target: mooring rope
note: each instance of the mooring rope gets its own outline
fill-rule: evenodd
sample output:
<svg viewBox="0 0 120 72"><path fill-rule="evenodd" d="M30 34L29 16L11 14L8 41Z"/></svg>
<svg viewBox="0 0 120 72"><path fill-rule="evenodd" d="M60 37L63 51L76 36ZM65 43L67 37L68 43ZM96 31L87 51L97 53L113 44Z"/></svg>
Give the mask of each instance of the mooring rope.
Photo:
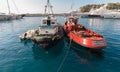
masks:
<svg viewBox="0 0 120 72"><path fill-rule="evenodd" d="M61 63L60 62L60 66L58 68L57 72L60 72L60 70L62 67L69 53L72 41L72 39L70 39L69 47L68 50L67 50L65 55Z"/></svg>

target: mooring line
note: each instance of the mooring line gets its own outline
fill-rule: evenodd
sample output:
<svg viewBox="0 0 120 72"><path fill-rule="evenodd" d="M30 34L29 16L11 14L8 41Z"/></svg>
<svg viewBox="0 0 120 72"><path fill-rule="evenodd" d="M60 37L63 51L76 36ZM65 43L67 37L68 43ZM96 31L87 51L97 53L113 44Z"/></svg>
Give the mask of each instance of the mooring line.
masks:
<svg viewBox="0 0 120 72"><path fill-rule="evenodd" d="M68 50L67 50L65 55L61 63L60 64L60 65L57 70L57 72L60 72L60 70L62 67L69 53L72 41L72 39L70 39L69 47Z"/></svg>

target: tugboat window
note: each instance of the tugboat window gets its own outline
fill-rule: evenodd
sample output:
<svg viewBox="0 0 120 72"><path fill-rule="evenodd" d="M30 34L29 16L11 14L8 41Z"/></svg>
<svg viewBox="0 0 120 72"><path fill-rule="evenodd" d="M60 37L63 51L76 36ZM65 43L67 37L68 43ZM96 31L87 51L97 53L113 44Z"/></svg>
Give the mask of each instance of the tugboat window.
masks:
<svg viewBox="0 0 120 72"><path fill-rule="evenodd" d="M55 22L51 22L51 24L55 24Z"/></svg>
<svg viewBox="0 0 120 72"><path fill-rule="evenodd" d="M46 24L46 21L44 19L43 24Z"/></svg>

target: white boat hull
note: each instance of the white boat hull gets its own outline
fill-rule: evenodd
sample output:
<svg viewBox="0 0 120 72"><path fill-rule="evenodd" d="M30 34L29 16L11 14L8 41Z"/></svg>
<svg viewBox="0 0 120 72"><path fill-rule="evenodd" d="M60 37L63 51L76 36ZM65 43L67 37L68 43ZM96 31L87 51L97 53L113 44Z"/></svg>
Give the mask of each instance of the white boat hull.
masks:
<svg viewBox="0 0 120 72"><path fill-rule="evenodd" d="M0 21L9 20L10 16L8 15L0 15Z"/></svg>
<svg viewBox="0 0 120 72"><path fill-rule="evenodd" d="M106 14L102 16L104 17L102 18L107 18L116 19L120 19L120 14Z"/></svg>

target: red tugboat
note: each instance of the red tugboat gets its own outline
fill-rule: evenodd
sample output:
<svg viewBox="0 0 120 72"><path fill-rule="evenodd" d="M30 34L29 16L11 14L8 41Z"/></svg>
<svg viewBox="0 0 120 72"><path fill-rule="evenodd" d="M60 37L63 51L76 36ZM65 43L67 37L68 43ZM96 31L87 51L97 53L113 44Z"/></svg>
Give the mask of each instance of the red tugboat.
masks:
<svg viewBox="0 0 120 72"><path fill-rule="evenodd" d="M106 47L107 45L105 40L103 36L92 31L77 23L78 19L74 17L69 17L67 22L66 20L64 27L63 25L63 28L68 37L74 41L76 43L84 47L91 49L102 49Z"/></svg>

